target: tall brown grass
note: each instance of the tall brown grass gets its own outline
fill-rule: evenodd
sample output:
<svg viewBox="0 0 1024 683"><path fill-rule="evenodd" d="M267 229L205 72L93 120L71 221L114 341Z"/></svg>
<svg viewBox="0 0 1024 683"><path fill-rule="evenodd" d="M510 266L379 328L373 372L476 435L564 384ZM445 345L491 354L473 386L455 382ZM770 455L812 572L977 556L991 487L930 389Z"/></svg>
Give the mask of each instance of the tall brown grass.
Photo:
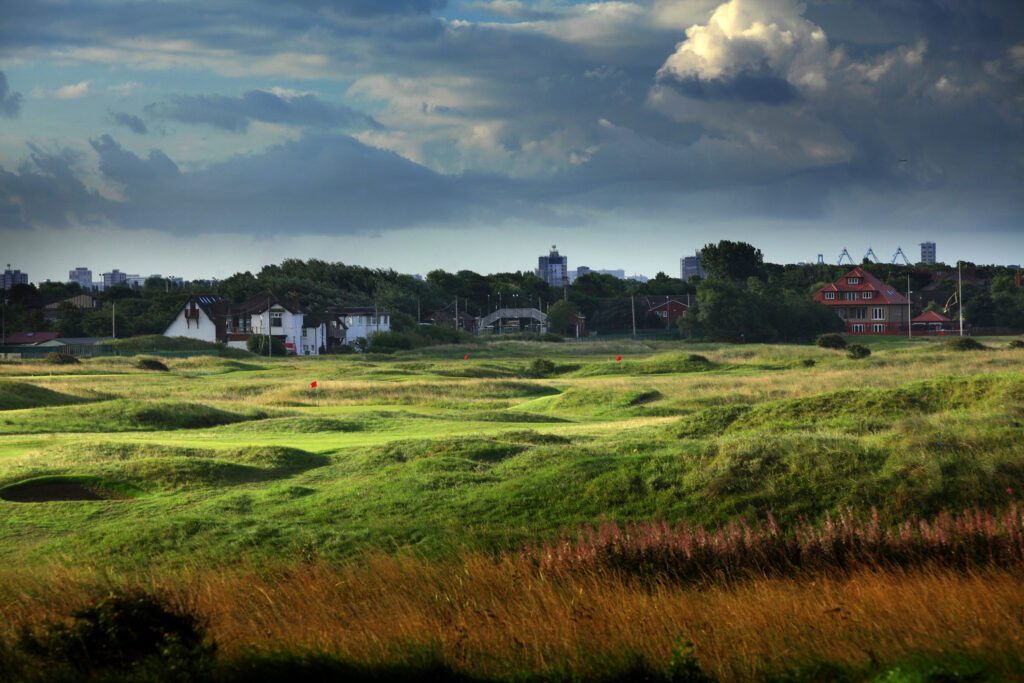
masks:
<svg viewBox="0 0 1024 683"><path fill-rule="evenodd" d="M343 565L314 560L270 567L253 562L229 567L203 565L125 573L55 566L32 574L9 568L0 573L0 638L11 639L18 627L56 620L110 589L131 587L153 591L206 617L223 656L241 658L282 651L325 653L355 663L373 666L422 660L425 653L458 671L486 677L516 672L555 676L571 671L584 680L604 674L609 661L630 654L650 662L667 662L682 640L691 640L703 671L723 680L754 680L779 670L823 660L854 668L893 662L914 653L964 653L988 659L1008 679L1024 661L1024 578L1018 568L947 569L870 569L780 577L757 576L738 581L697 584L658 579L640 580L628 573L596 565L574 572L550 573L521 555L496 558L470 553L441 562L377 554Z"/></svg>

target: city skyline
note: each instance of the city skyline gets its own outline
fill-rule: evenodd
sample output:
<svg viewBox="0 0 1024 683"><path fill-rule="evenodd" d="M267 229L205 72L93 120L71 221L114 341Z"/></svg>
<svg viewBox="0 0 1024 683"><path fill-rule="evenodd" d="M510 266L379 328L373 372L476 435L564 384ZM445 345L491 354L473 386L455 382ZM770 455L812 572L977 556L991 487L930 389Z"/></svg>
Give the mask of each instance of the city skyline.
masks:
<svg viewBox="0 0 1024 683"><path fill-rule="evenodd" d="M679 259L721 239L749 242L775 263L834 262L845 247L856 263L869 247L885 262L898 248L917 259L921 242L936 242L938 261L1013 264L1024 260L1024 4L1008 0L987 3L916 1L864 5L853 0L642 0L586 3L569 0L307 0L284 2L83 0L75 3L8 3L0 35L0 259L38 279L63 280L69 268L169 273L188 279L222 277L292 258L318 258L403 272L532 270L546 246L557 242L575 265L649 275L678 272Z"/></svg>

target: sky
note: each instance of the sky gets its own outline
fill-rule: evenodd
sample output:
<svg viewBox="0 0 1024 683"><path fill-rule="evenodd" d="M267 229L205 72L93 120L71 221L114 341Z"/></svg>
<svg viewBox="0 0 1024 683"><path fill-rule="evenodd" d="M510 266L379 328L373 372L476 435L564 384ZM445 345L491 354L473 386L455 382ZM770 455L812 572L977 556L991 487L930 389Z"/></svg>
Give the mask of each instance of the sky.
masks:
<svg viewBox="0 0 1024 683"><path fill-rule="evenodd" d="M858 263L869 248L884 262L899 249L918 261L921 241L935 241L941 262L1024 263L1024 3L1014 0L645 0L594 2L539 0L0 0L0 260L39 279L65 280L72 268L193 278L224 277L288 258L319 259L424 274L436 268L485 272L532 270L553 245L576 267L679 275L679 259L719 239L746 240L776 263L837 259L844 247Z"/></svg>

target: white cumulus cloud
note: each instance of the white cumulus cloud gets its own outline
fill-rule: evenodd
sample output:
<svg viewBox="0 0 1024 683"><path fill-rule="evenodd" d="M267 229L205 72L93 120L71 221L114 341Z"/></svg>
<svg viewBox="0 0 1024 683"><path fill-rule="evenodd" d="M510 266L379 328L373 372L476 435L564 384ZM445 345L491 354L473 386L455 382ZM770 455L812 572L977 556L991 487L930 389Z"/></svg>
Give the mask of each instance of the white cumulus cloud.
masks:
<svg viewBox="0 0 1024 683"><path fill-rule="evenodd" d="M791 0L732 0L716 7L707 23L694 25L686 30L687 39L678 44L675 53L669 57L659 71L659 76L672 76L681 80L697 79L702 80L728 79L746 72L768 73L784 79L798 89L821 89L827 85L826 72L829 54L828 39L823 29L803 17L804 7Z"/></svg>

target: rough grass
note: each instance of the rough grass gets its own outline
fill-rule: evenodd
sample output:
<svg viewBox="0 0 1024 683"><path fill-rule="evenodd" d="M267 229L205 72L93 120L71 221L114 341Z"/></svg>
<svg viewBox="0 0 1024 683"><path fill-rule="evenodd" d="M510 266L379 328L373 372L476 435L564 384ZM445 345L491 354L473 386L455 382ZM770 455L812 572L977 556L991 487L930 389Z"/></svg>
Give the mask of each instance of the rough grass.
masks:
<svg viewBox="0 0 1024 683"><path fill-rule="evenodd" d="M354 563L329 563L304 554L297 541L295 560L282 565L247 564L224 568L200 562L171 571L157 567L123 574L55 565L32 574L11 566L0 572L0 639L11 643L19 627L55 622L111 589L144 588L204 618L219 646L218 674L226 681L363 674L364 678L441 676L445 680L672 680L670 663L686 661L690 677L699 671L720 681L783 680L1017 680L1022 667L1024 588L1019 572L990 570L967 573L935 569L915 571L861 570L842 574L778 579L760 578L703 587L669 582L644 582L615 571L596 570L555 577L513 557L495 558L468 553L439 562L375 554Z"/></svg>
<svg viewBox="0 0 1024 683"><path fill-rule="evenodd" d="M236 413L201 404L118 399L77 406L50 407L28 411L9 412L0 419L0 434L15 434L55 432L112 432L197 429L255 419L262 419L266 415L260 412Z"/></svg>
<svg viewBox="0 0 1024 683"><path fill-rule="evenodd" d="M26 382L19 382L0 380L0 410L18 410L41 407L70 405L84 402L82 398L58 392Z"/></svg>

